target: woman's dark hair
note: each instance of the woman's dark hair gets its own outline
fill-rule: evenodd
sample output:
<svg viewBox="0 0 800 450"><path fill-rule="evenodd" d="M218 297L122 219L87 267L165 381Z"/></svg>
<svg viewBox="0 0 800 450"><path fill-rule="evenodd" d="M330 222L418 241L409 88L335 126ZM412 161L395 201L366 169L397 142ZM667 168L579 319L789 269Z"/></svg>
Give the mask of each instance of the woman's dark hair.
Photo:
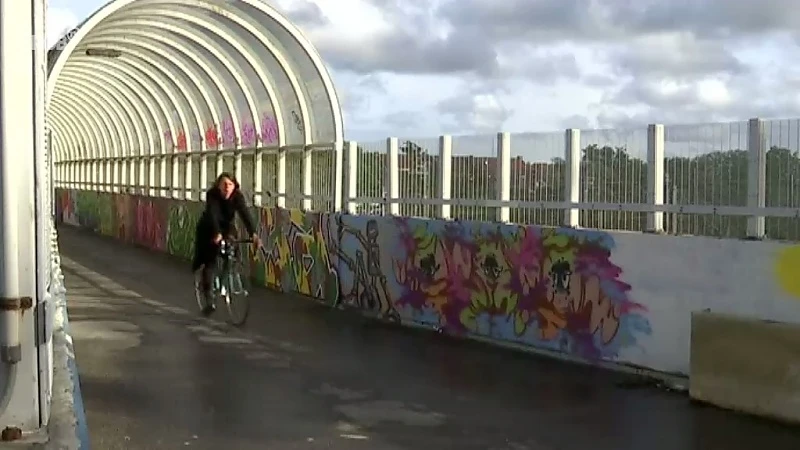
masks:
<svg viewBox="0 0 800 450"><path fill-rule="evenodd" d="M238 181L231 173L227 172L221 172L218 176L214 184L215 188L219 188L221 182L226 178L232 181L234 185L234 192L239 191L240 189L240 185Z"/></svg>

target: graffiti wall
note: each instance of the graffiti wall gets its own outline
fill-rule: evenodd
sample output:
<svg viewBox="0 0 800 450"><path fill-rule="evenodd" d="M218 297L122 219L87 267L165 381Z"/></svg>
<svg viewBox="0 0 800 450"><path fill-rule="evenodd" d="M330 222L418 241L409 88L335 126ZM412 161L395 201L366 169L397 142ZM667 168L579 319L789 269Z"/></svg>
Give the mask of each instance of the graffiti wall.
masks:
<svg viewBox="0 0 800 450"><path fill-rule="evenodd" d="M782 320L793 317L800 323L800 305L787 285L797 267L785 261L787 244L663 236L471 222L312 213L276 208L253 209L265 248L251 255L251 275L258 284L277 290L302 294L326 303L363 310L385 319L430 327L452 335L481 338L562 353L585 360L629 364L672 373L688 373L691 312L704 309ZM59 221L187 259L192 256L194 228L202 212L202 203L127 195L58 190L57 215ZM766 272L753 271L753 263L770 269Z"/></svg>
<svg viewBox="0 0 800 450"><path fill-rule="evenodd" d="M336 269L330 257L329 246L335 236L334 228L335 222L333 215L321 213L305 213L296 209L265 208L254 210L254 217L258 217L259 225L259 234L264 244L261 254L253 255L253 277L262 284L286 292L295 292L332 303L336 303L339 295L339 283Z"/></svg>

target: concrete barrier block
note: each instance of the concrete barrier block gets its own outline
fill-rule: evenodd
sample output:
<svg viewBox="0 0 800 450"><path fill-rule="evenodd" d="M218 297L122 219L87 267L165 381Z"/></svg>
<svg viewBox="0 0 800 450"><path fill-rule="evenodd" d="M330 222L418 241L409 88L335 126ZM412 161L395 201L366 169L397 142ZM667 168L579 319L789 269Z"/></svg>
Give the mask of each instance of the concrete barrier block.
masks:
<svg viewBox="0 0 800 450"><path fill-rule="evenodd" d="M800 325L780 322L758 320L735 316L708 312L696 312L692 314L690 360L690 395L693 399L729 409L784 421L800 423Z"/></svg>

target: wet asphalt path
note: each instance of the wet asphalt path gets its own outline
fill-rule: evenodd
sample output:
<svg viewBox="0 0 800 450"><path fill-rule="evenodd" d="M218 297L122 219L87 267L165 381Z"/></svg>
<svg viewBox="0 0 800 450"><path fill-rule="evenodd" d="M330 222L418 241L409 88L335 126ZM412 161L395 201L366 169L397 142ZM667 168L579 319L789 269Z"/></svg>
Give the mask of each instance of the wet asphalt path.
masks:
<svg viewBox="0 0 800 450"><path fill-rule="evenodd" d="M68 292L69 312L93 450L226 449L281 449L386 450L394 449L515 450L734 450L743 449L799 450L800 431L708 407L692 406L685 396L645 387L631 388L628 376L504 350L485 345L448 339L431 333L384 325L345 311L332 310L307 299L260 289L256 292L249 321L242 331L225 326L223 311L208 320L198 316L191 290L192 277L185 262L61 225L59 235Z"/></svg>

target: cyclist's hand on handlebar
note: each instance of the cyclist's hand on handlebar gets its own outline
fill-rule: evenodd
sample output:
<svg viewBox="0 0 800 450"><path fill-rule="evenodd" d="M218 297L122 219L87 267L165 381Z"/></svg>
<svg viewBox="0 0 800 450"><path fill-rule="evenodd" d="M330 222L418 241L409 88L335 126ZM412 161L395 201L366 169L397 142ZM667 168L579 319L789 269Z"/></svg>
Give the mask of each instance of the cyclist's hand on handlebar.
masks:
<svg viewBox="0 0 800 450"><path fill-rule="evenodd" d="M213 240L214 244L219 244L223 238L222 234L218 234L214 236Z"/></svg>
<svg viewBox="0 0 800 450"><path fill-rule="evenodd" d="M261 245L261 241L258 235L256 234L254 234L250 237L252 237L253 244L260 248Z"/></svg>

